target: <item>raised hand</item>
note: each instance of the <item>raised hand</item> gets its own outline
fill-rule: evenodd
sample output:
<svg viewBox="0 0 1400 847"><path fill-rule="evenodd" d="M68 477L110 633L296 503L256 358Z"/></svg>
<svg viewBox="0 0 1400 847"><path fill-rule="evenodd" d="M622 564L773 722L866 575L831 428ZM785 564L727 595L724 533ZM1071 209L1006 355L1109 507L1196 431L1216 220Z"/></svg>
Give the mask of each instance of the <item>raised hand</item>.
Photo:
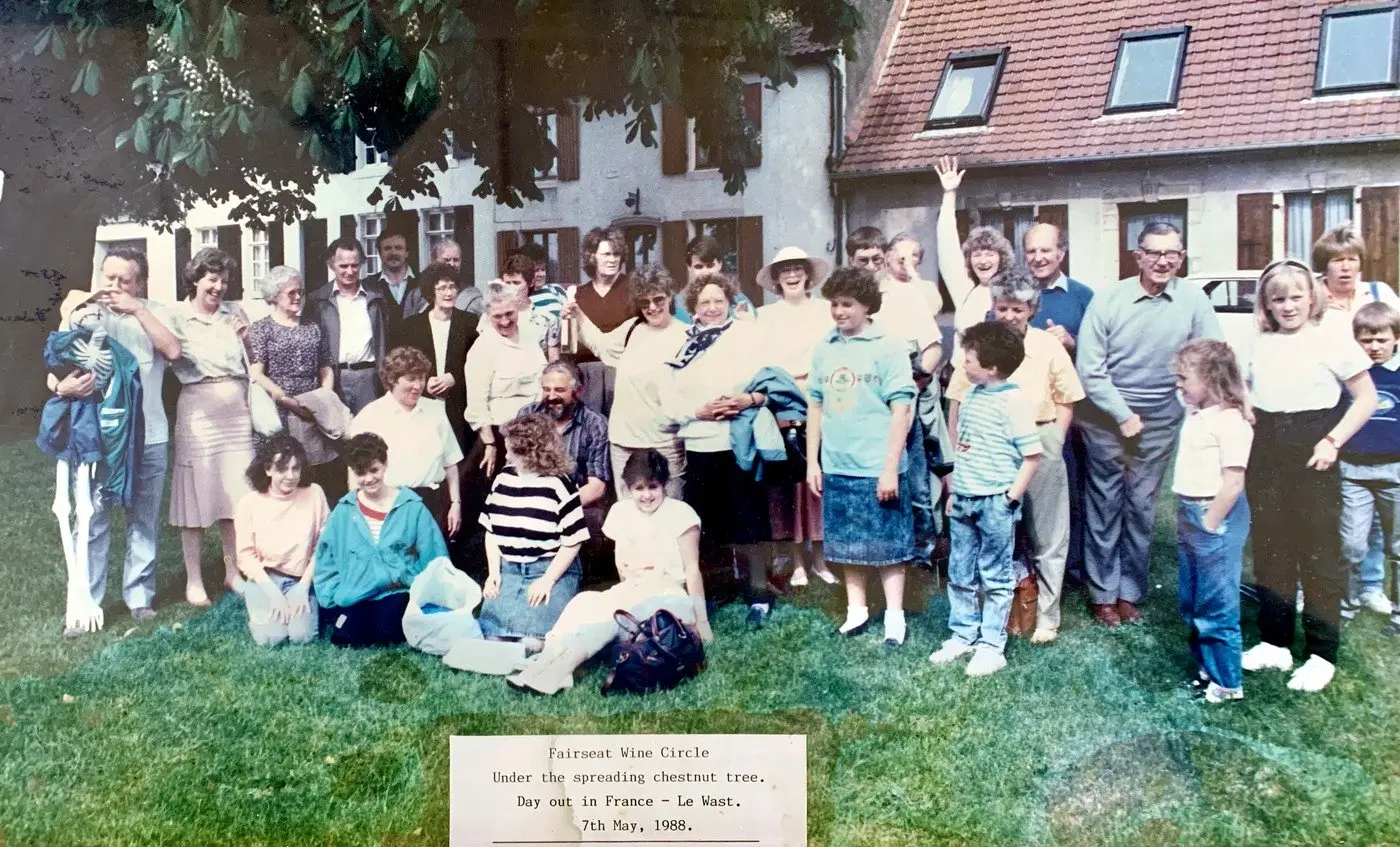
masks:
<svg viewBox="0 0 1400 847"><path fill-rule="evenodd" d="M958 169L958 158L954 156L941 156L935 167L943 190L947 192L955 191L959 188L965 171Z"/></svg>

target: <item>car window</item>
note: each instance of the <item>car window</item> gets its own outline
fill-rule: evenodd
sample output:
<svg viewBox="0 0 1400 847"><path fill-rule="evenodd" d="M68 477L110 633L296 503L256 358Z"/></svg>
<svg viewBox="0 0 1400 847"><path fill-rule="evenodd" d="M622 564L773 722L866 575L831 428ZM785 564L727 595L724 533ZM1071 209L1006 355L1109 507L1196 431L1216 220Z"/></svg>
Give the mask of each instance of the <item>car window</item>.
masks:
<svg viewBox="0 0 1400 847"><path fill-rule="evenodd" d="M1257 279L1247 278L1239 278L1209 280L1203 287L1217 313L1252 313L1254 309L1257 283Z"/></svg>

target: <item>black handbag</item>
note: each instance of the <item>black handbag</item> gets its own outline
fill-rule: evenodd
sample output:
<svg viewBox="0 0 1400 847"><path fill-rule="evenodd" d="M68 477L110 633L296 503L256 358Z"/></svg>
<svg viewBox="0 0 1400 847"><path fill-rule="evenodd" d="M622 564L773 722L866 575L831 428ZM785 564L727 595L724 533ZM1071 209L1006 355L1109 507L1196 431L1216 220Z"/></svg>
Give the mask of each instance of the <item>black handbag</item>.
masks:
<svg viewBox="0 0 1400 847"><path fill-rule="evenodd" d="M781 429L787 456L785 460L778 462L764 462L760 456L756 466L761 468L760 482L765 485L776 486L797 484L805 481L807 476L807 457L806 426L805 422L785 426Z"/></svg>
<svg viewBox="0 0 1400 847"><path fill-rule="evenodd" d="M618 625L627 633L620 637L612 669L600 689L602 694L623 693L646 693L659 690L668 690L697 675L705 666L705 655L700 636L695 629L683 623L668 610L660 609L644 622L620 609L614 615Z"/></svg>

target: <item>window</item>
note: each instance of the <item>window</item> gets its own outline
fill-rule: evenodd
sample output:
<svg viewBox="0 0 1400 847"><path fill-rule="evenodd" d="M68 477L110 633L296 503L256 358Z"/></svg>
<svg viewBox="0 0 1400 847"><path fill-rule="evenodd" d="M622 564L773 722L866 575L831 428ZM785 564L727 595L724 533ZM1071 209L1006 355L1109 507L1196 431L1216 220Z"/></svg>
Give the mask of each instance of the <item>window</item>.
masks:
<svg viewBox="0 0 1400 847"><path fill-rule="evenodd" d="M1325 94L1395 88L1400 79L1397 75L1397 34L1400 30L1400 14L1394 4L1333 8L1323 13L1319 44L1315 84L1316 93Z"/></svg>
<svg viewBox="0 0 1400 847"><path fill-rule="evenodd" d="M1149 223L1160 222L1173 225L1182 233L1183 245L1189 236L1186 225L1188 205L1186 200L1166 200L1153 203L1119 203L1120 257L1120 279L1138 277L1140 270L1135 254L1138 239L1144 227ZM1184 259L1176 272L1178 276L1185 277L1188 273L1188 260Z"/></svg>
<svg viewBox="0 0 1400 847"><path fill-rule="evenodd" d="M1016 207L1005 209L1000 208L977 210L974 220L974 225L991 227L1000 231L1011 243L1017 258L1023 261L1023 236L1037 222L1033 207Z"/></svg>
<svg viewBox="0 0 1400 847"><path fill-rule="evenodd" d="M455 216L452 211L442 210L426 212L426 223L425 232L427 240L427 253L430 257L434 248L440 242L453 239L455 234Z"/></svg>
<svg viewBox="0 0 1400 847"><path fill-rule="evenodd" d="M988 122L999 81L1008 51L1004 48L1000 50L950 54L946 64L925 127L927 129L984 124Z"/></svg>
<svg viewBox="0 0 1400 847"><path fill-rule="evenodd" d="M250 246L249 269L249 276L254 286L266 276L270 269L270 256L269 235L266 229L254 227L250 231L249 242Z"/></svg>
<svg viewBox="0 0 1400 847"><path fill-rule="evenodd" d="M695 123L694 119L687 119L687 132L691 165L691 170L695 171L715 169L717 166L708 148L701 147L697 142Z"/></svg>
<svg viewBox="0 0 1400 847"><path fill-rule="evenodd" d="M205 228L199 228L195 230L195 251L208 247L218 248L218 232L216 227L207 227Z"/></svg>
<svg viewBox="0 0 1400 847"><path fill-rule="evenodd" d="M544 128L549 142L558 149L559 140L558 131L558 117L556 113L551 112L541 116L539 119ZM558 176L559 155L557 154L547 167L537 170L535 175L539 179L554 178Z"/></svg>
<svg viewBox="0 0 1400 847"><path fill-rule="evenodd" d="M735 218L703 220L694 221L692 237L707 235L716 239L720 246L723 255L721 271L732 278L738 279L739 258L738 222Z"/></svg>
<svg viewBox="0 0 1400 847"><path fill-rule="evenodd" d="M1189 26L1175 29L1123 34L1120 40L1114 72L1104 113L1151 110L1176 107L1189 30Z"/></svg>
<svg viewBox="0 0 1400 847"><path fill-rule="evenodd" d="M1327 230L1353 218L1353 189L1345 188L1320 192L1300 192L1285 195L1285 252L1287 257L1297 259L1309 265L1313 243Z"/></svg>
<svg viewBox="0 0 1400 847"><path fill-rule="evenodd" d="M365 253L365 261L363 270L364 276L372 276L379 273L381 269L376 238L383 230L385 217L378 215L368 215L360 217L360 241Z"/></svg>
<svg viewBox="0 0 1400 847"><path fill-rule="evenodd" d="M369 144L363 144L362 166L367 166L379 164L387 164L390 159L389 155L386 151L382 151Z"/></svg>
<svg viewBox="0 0 1400 847"><path fill-rule="evenodd" d="M1218 313L1252 313L1254 309L1258 277L1230 277L1204 281L1203 288L1212 303L1214 311Z"/></svg>

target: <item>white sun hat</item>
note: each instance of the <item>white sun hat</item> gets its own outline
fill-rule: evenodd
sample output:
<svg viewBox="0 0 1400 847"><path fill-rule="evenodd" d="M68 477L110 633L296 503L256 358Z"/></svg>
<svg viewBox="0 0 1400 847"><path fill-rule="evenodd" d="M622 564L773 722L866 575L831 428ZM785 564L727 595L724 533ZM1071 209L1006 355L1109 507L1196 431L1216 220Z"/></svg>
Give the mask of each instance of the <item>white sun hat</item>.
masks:
<svg viewBox="0 0 1400 847"><path fill-rule="evenodd" d="M801 248L794 246L789 246L781 249L770 262L759 271L756 277L757 283L765 289L776 292L779 288L773 274L773 268L780 263L795 261L803 261L808 263L810 269L808 290L816 289L825 279L829 271L829 263L823 259L811 257Z"/></svg>

